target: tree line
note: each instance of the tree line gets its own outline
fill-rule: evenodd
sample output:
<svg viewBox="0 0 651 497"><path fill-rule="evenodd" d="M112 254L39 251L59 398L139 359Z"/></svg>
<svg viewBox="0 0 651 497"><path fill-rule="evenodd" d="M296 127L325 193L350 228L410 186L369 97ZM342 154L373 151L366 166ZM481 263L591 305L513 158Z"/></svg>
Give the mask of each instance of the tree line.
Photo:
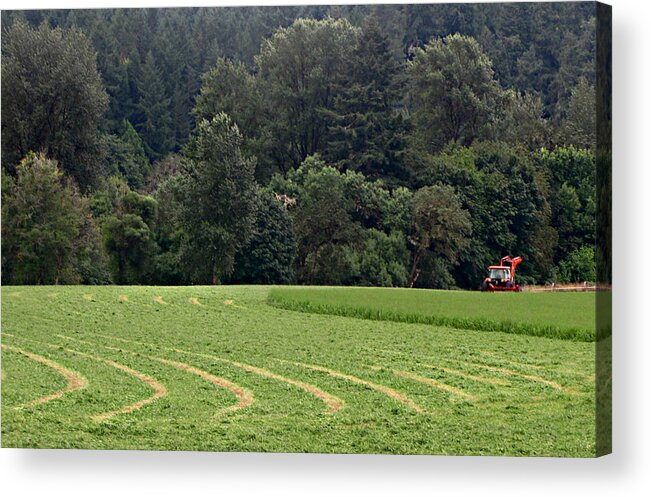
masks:
<svg viewBox="0 0 651 497"><path fill-rule="evenodd" d="M487 266L508 253L525 257L521 272L524 283L594 280L595 180L594 12L582 4L306 7L294 8L121 10L3 13L2 78L2 283L172 284L279 283L477 288ZM534 23L557 18L569 28L563 36L543 30ZM528 9L529 21L512 23L520 9Z"/></svg>

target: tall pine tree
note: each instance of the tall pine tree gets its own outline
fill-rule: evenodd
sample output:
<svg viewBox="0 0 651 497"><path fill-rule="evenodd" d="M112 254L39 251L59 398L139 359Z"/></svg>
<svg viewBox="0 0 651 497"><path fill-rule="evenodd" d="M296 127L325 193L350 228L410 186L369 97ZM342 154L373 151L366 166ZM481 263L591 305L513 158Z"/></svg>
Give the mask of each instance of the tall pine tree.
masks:
<svg viewBox="0 0 651 497"><path fill-rule="evenodd" d="M399 151L401 147L403 123L397 107L402 97L402 85L399 79L401 71L400 63L392 53L389 39L383 32L374 16L370 16L365 19L356 49L352 56L350 70L341 77L333 111L329 113L331 124L329 128L329 143L327 158L345 168L356 170L371 178L383 176L400 176L399 165Z"/></svg>
<svg viewBox="0 0 651 497"><path fill-rule="evenodd" d="M137 107L137 122L135 126L145 144L145 149L151 161L159 158L171 151L174 145L174 131L170 111L170 100L166 94L162 79L161 71L157 66L151 52L148 52L145 62L142 66L138 81L138 87L139 99Z"/></svg>

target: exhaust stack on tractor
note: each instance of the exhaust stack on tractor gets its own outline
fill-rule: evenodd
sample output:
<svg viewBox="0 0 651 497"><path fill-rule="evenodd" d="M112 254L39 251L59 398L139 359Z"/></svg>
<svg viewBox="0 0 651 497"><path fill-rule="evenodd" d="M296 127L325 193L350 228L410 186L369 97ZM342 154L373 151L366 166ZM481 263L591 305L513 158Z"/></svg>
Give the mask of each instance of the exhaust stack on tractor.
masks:
<svg viewBox="0 0 651 497"><path fill-rule="evenodd" d="M515 281L515 270L518 264L522 263L522 257L516 257L506 256L501 258L500 265L488 266L488 275L482 283L481 287L482 291L522 291L522 287Z"/></svg>

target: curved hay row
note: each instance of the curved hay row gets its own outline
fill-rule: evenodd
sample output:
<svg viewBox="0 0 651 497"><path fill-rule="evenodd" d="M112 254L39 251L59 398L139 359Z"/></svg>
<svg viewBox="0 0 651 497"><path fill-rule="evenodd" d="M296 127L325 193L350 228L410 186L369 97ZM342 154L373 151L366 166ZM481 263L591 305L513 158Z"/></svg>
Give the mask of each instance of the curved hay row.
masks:
<svg viewBox="0 0 651 497"><path fill-rule="evenodd" d="M132 369L125 365L115 362L111 360L95 356L76 350L65 348L65 351L71 353L93 360L101 362L120 370L132 376L137 378L148 385L154 390L154 394L147 398L117 409L96 415L90 417L96 421L103 421L117 415L129 413L134 411L154 401L167 395L167 391L166 387L153 378L143 373ZM52 347L57 348L57 346L52 344L43 344Z"/></svg>
<svg viewBox="0 0 651 497"><path fill-rule="evenodd" d="M225 408L218 412L217 415L225 414L225 413L245 408L251 405L254 400L253 394L248 390L233 383L227 380L213 375L188 364L169 360L163 358L159 358L148 356L149 358L184 371L194 374L216 385L228 390L238 398L238 402L231 406Z"/></svg>
<svg viewBox="0 0 651 497"><path fill-rule="evenodd" d="M67 382L66 388L28 402L16 407L17 409L26 408L31 408L51 401L60 398L64 395L73 391L87 387L87 380L80 374L70 370L59 364L53 361L33 353L14 347L2 344L2 349L21 354L37 362L49 367L66 378Z"/></svg>
<svg viewBox="0 0 651 497"><path fill-rule="evenodd" d="M253 394L248 390L233 383L228 380L218 377L188 364L148 355L142 355L150 359L168 365L180 370L194 374L220 387L227 389L238 398L237 403L218 411L216 415L224 414L228 412L245 408L252 404L254 400ZM62 335L56 335L61 338L78 342L93 346L99 346L108 350L130 353L134 355L141 355L135 352L98 344Z"/></svg>
<svg viewBox="0 0 651 497"><path fill-rule="evenodd" d="M397 376L419 382L440 390L447 392L451 394L465 399L471 401L477 400L475 396L469 394L457 388L440 382L431 378L421 376L410 372L397 370L392 370L393 374Z"/></svg>
<svg viewBox="0 0 651 497"><path fill-rule="evenodd" d="M518 367L529 368L539 370L546 370L545 366L537 364L520 362L514 361L510 359L502 357L496 353L482 350L478 352L484 356L488 356L492 360L500 362L506 362L514 366Z"/></svg>
<svg viewBox="0 0 651 497"><path fill-rule="evenodd" d="M342 399L330 394L311 384L292 379L275 373L266 369L208 354L205 354L173 348L168 348L164 350L201 357L225 363L263 377L271 379L300 388L308 393L317 397L325 403L327 408L326 413L332 415L344 407L345 403ZM133 343L150 347L153 345L142 342L115 337L107 335L98 335L106 338L125 343Z"/></svg>
<svg viewBox="0 0 651 497"><path fill-rule="evenodd" d="M558 383L538 376L520 373L516 371L507 368L492 366L476 363L464 362L464 364L475 367L512 376L518 377L546 385L562 392L568 392L570 391Z"/></svg>
<svg viewBox="0 0 651 497"><path fill-rule="evenodd" d="M96 421L103 421L117 415L129 413L134 411L167 395L167 391L166 387L153 378L143 373L132 369L125 365L115 362L111 360L93 356L82 352L69 349L64 350L95 360L103 362L128 374L137 378L145 383L154 390L154 394L147 398L115 410L93 416L92 419Z"/></svg>
<svg viewBox="0 0 651 497"><path fill-rule="evenodd" d="M132 412L158 399L167 395L167 391L166 387L153 378L141 372L132 369L125 365L104 358L91 355L84 352L68 348L64 348L65 351L74 354L93 360L107 364L141 380L153 389L154 393L152 396L134 403L109 412L98 414L90 418L96 421L102 421L110 418L116 415ZM36 342L42 345L59 350L59 346L49 343L21 338L23 340L27 340L31 342Z"/></svg>
<svg viewBox="0 0 651 497"><path fill-rule="evenodd" d="M494 353L486 351L481 351L481 354L490 357L496 361L520 368L527 369L542 370L543 372L553 370L554 372L574 377L579 379L582 381L590 383L594 382L594 374L587 375L581 372L576 371L562 365L543 365L521 362L514 361L510 359L502 357Z"/></svg>
<svg viewBox="0 0 651 497"><path fill-rule="evenodd" d="M427 364L423 364L423 366L434 369L438 369L448 374L457 376L483 383L485 383L494 385L507 386L511 384L509 381L496 378L492 378L483 376L475 375L462 371L456 369L440 366L436 366Z"/></svg>
<svg viewBox="0 0 651 497"><path fill-rule="evenodd" d="M358 384L366 386L405 405L410 408L419 413L423 413L423 408L421 407L401 393L389 387L384 386L350 375L320 366L282 360L279 359L280 362L288 363L305 368L326 373L330 376L343 379Z"/></svg>
<svg viewBox="0 0 651 497"><path fill-rule="evenodd" d="M345 405L344 401L324 391L313 385L296 380L291 379L262 368L210 355L191 352L178 349L169 349L176 352L203 357L222 362L225 362L231 365L260 376L276 380L299 388L315 396L324 402L327 407L326 413L333 414L341 409Z"/></svg>
<svg viewBox="0 0 651 497"><path fill-rule="evenodd" d="M540 376L522 373L507 368L471 362L466 362L462 361L461 363L471 367L481 368L486 370L511 376L518 377L546 385L554 389L567 393L576 393L573 389L565 387L554 381L546 379ZM461 376L461 373L479 381L483 381L487 382L488 378L473 375L464 371L460 371L447 368L447 372ZM404 356L408 354L406 354L396 351L384 349L379 350L395 355ZM430 356L415 354L420 357L427 358L433 358ZM445 370L444 368L422 364L427 367L436 367ZM497 385L498 383L493 380ZM448 359L446 362L450 362ZM454 364L458 364L456 361Z"/></svg>

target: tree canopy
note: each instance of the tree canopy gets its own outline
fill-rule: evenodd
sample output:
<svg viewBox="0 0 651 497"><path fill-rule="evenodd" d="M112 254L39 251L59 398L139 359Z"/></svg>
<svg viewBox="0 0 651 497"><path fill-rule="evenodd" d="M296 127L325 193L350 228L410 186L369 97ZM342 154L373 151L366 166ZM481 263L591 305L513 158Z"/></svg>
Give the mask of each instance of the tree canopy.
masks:
<svg viewBox="0 0 651 497"><path fill-rule="evenodd" d="M95 52L89 38L76 27L65 31L59 28L52 29L45 22L35 29L22 22L15 22L2 36L2 151L3 163L10 172L29 152L41 152L59 161L61 167L84 189L97 184L99 173L98 168L100 152L98 128L100 119L106 109L108 98L97 70Z"/></svg>
<svg viewBox="0 0 651 497"><path fill-rule="evenodd" d="M212 119L199 121L196 133L186 147L179 201L181 208L179 219L186 236L182 251L182 261L195 282L218 283L222 277L229 275L233 272L235 253L250 240L255 216L255 201L254 160L243 156L241 151L242 137L238 128L226 114L221 113Z"/></svg>
<svg viewBox="0 0 651 497"><path fill-rule="evenodd" d="M488 266L508 254L525 258L517 277L528 283L592 278L595 255L597 205L610 205L609 188L596 192L598 155L596 146L595 5L586 2L554 4L444 4L158 9L2 11L2 120L3 282L161 284L230 283L279 283L477 288Z"/></svg>

